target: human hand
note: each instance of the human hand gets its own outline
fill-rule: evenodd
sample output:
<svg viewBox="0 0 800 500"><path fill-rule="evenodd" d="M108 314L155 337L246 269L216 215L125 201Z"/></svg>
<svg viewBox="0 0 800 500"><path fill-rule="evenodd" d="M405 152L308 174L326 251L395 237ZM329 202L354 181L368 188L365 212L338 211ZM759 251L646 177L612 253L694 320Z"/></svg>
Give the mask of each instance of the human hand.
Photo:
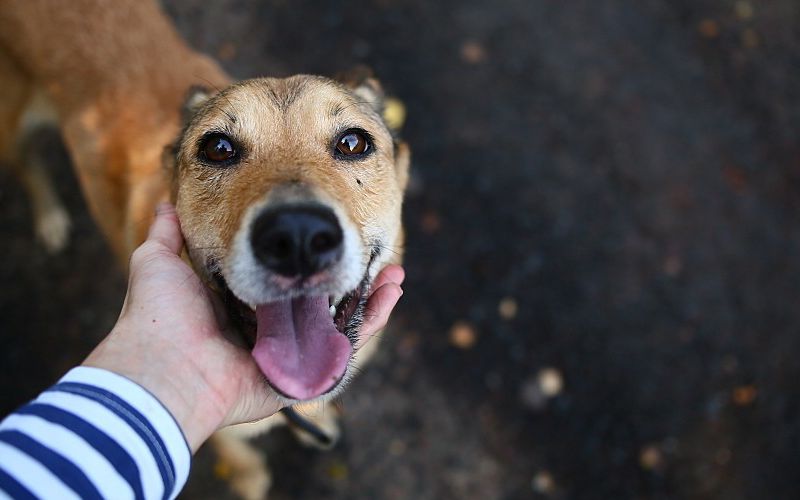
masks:
<svg viewBox="0 0 800 500"><path fill-rule="evenodd" d="M217 298L205 286L191 268L180 257L183 241L175 208L166 203L159 207L147 240L132 254L128 290L119 319L111 332L82 364L110 370L133 380L154 394L170 411L182 429L192 450L196 450L215 431L224 426L265 418L281 409L282 405L268 385L250 353L227 339L228 331L227 317ZM362 328L362 338L370 338L384 327L393 308L402 294L403 268L390 264L379 273L367 306L374 313L367 318Z"/></svg>

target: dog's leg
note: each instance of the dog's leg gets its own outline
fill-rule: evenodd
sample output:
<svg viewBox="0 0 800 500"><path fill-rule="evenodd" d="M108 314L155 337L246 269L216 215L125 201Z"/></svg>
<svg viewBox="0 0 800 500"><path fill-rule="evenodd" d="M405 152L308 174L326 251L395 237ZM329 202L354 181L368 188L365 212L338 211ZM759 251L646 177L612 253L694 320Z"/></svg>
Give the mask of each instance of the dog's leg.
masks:
<svg viewBox="0 0 800 500"><path fill-rule="evenodd" d="M265 500L272 483L271 474L267 466L264 453L256 449L247 442L247 432L242 433L239 425L220 430L212 436L211 441L218 457L217 474L223 479L227 480L235 493L245 500Z"/></svg>
<svg viewBox="0 0 800 500"><path fill-rule="evenodd" d="M29 138L35 137L34 132L23 138L23 161L16 169L19 177L27 191L32 203L36 236L50 253L54 254L60 252L67 245L71 222L68 212L57 195L43 160L35 149L30 144Z"/></svg>
<svg viewBox="0 0 800 500"><path fill-rule="evenodd" d="M57 195L35 140L38 131L44 126L54 123L54 115L42 96L35 93L28 78L7 55L0 50L0 138L0 162L11 168L27 192L32 204L36 234L51 254L60 251L66 244L70 226L69 215Z"/></svg>
<svg viewBox="0 0 800 500"><path fill-rule="evenodd" d="M272 477L266 462L265 454L251 445L247 439L266 433L275 426L288 425L300 442L308 446L323 449L330 449L338 441L340 434L338 419L340 412L331 402L295 406L261 421L231 426L215 433L210 440L218 456L217 474L223 479L227 480L236 493L246 500L265 499L272 483Z"/></svg>
<svg viewBox="0 0 800 500"><path fill-rule="evenodd" d="M36 235L50 253L58 253L67 245L71 224L69 214L57 194L50 176L43 152L39 146L39 138L44 129L53 128L55 117L48 104L40 94L35 94L22 117L19 129L20 133L16 142L18 160L12 163L31 200L33 212Z"/></svg>

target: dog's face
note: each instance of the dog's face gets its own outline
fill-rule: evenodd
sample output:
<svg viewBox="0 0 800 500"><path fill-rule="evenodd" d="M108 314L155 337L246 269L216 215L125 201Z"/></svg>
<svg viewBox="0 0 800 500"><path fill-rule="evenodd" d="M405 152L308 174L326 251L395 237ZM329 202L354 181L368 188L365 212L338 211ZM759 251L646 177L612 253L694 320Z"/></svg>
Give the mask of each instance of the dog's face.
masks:
<svg viewBox="0 0 800 500"><path fill-rule="evenodd" d="M382 94L374 79L351 88L321 77L298 76L286 79L260 79L244 81L210 97L194 97L193 113L179 141L174 174L176 204L189 253L196 269L225 294L228 305L245 330L255 331L252 354L271 386L289 400L309 400L336 393L347 382L354 352L366 341L359 334L368 288L380 268L395 257L401 238L401 204L408 173L408 149L396 140L380 115Z"/></svg>

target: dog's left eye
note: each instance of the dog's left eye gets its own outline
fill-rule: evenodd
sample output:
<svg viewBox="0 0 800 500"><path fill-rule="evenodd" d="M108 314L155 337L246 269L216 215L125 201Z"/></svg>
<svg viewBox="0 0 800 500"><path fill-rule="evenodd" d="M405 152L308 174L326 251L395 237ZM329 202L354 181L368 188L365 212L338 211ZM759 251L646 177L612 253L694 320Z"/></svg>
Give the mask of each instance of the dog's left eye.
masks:
<svg viewBox="0 0 800 500"><path fill-rule="evenodd" d="M369 152L372 146L367 133L361 130L355 129L350 129L341 134L337 140L336 145L337 154L344 156L361 156Z"/></svg>
<svg viewBox="0 0 800 500"><path fill-rule="evenodd" d="M232 140L224 134L218 133L212 133L203 139L200 148L202 158L212 163L227 163L234 159L237 155L237 151Z"/></svg>

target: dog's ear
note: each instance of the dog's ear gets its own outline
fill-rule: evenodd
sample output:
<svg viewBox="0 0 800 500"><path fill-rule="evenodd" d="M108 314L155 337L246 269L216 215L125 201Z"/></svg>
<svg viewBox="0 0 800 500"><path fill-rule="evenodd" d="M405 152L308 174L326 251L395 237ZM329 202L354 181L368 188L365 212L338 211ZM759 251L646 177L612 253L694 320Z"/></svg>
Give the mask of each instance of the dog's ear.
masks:
<svg viewBox="0 0 800 500"><path fill-rule="evenodd" d="M360 65L335 75L335 79L343 84L347 87L358 97L362 100L368 103L378 112L382 112L385 95L379 81L375 78L372 70L368 66Z"/></svg>
<svg viewBox="0 0 800 500"><path fill-rule="evenodd" d="M411 153L408 144L404 141L396 140L394 149L395 153L395 169L399 185L401 190L405 192L408 182L411 157Z"/></svg>
<svg viewBox="0 0 800 500"><path fill-rule="evenodd" d="M405 108L400 100L391 96L387 97L379 81L374 75L371 69L362 65L337 75L336 79L347 87L359 98L370 105L376 112L380 114L393 134L398 136L405 120Z"/></svg>
<svg viewBox="0 0 800 500"><path fill-rule="evenodd" d="M208 88L196 85L191 87L187 93L181 110L182 124L185 127L194 115L213 94Z"/></svg>
<svg viewBox="0 0 800 500"><path fill-rule="evenodd" d="M386 95L379 81L375 78L371 69L365 66L358 66L349 71L338 75L336 79L349 88L359 98L368 103L380 114L393 136L394 140L395 164L398 181L401 189L405 190L408 181L410 161L410 148L400 137L400 132L404 124L406 116L406 108L400 99Z"/></svg>

